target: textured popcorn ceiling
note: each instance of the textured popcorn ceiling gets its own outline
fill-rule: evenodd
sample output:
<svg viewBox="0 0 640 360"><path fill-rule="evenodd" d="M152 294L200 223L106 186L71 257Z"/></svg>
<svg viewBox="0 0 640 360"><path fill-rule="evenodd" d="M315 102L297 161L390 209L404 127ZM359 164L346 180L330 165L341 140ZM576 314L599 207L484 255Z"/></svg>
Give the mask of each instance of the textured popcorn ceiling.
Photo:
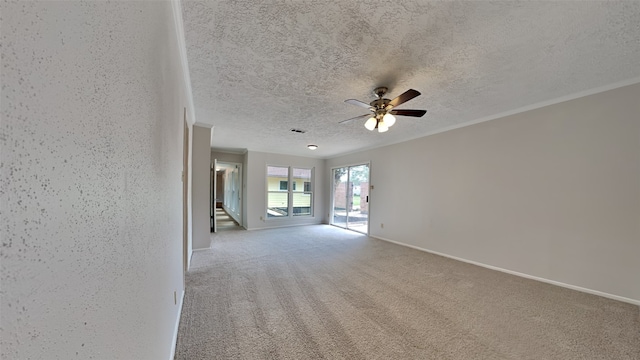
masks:
<svg viewBox="0 0 640 360"><path fill-rule="evenodd" d="M401 141L474 120L588 90L640 77L640 2L489 2L365 1L341 0L316 2L291 1L281 2L234 1L183 2L185 34L197 121L214 124L214 147L324 157ZM390 99L412 87L423 94L397 108L427 109L428 113L420 119L403 117L386 133L369 132L363 126L364 120L340 126L339 121L367 113L366 109L343 103L345 99L354 98L368 102L373 99L372 89L378 86L388 86ZM305 147L311 142L321 147L313 153ZM290 128L308 130L305 134L291 133Z"/></svg>

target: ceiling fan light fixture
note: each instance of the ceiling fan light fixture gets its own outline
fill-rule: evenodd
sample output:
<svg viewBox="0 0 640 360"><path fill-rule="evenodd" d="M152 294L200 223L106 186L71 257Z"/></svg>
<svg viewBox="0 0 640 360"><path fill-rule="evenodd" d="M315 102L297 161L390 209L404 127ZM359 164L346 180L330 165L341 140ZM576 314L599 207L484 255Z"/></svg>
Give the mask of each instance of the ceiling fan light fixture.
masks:
<svg viewBox="0 0 640 360"><path fill-rule="evenodd" d="M308 149L312 150L316 150L318 147L318 146L314 144L311 144L307 145Z"/></svg>
<svg viewBox="0 0 640 360"><path fill-rule="evenodd" d="M371 117L366 121L364 125L368 130L372 131L376 128L377 122L377 121L375 117Z"/></svg>
<svg viewBox="0 0 640 360"><path fill-rule="evenodd" d="M371 131L378 129L379 132L385 132L396 123L396 116L421 117L428 111L424 110L404 109L396 109L396 107L420 95L420 92L413 89L408 90L391 100L383 98L388 89L385 87L378 87L373 91L377 99L368 103L354 99L345 100L346 103L366 108L373 114L367 114L361 115L345 120L338 122L342 124L357 120L368 119L365 123L365 128Z"/></svg>
<svg viewBox="0 0 640 360"><path fill-rule="evenodd" d="M380 133L388 131L388 129L389 129L387 125L384 121L385 120L380 120L378 123L378 132L380 132Z"/></svg>
<svg viewBox="0 0 640 360"><path fill-rule="evenodd" d="M383 118L384 122L388 128L394 125L396 121L396 118L390 113L386 113Z"/></svg>

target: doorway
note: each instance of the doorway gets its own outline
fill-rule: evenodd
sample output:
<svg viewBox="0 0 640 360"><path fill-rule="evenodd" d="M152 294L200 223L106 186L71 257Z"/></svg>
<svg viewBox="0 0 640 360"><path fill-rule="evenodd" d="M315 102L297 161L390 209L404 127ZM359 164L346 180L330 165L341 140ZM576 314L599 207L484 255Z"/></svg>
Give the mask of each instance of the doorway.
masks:
<svg viewBox="0 0 640 360"><path fill-rule="evenodd" d="M229 224L234 223L239 227L242 223L242 163L221 162L216 159L212 171L211 179L212 185L212 199L211 203L212 225L212 231L217 232L218 227L223 228L229 227Z"/></svg>
<svg viewBox="0 0 640 360"><path fill-rule="evenodd" d="M368 234L369 216L369 163L336 168L332 168L332 205L331 224L337 226L366 234Z"/></svg>

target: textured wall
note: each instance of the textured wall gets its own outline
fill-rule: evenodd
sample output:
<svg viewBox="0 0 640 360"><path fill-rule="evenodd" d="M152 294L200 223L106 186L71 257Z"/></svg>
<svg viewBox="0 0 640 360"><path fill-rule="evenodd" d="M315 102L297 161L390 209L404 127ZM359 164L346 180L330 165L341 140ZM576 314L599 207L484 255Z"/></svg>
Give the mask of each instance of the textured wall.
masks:
<svg viewBox="0 0 640 360"><path fill-rule="evenodd" d="M640 119L640 83L590 96L399 144L327 160L327 168L371 160L371 225L371 235L522 273L640 301L639 263L640 245Z"/></svg>
<svg viewBox="0 0 640 360"><path fill-rule="evenodd" d="M245 154L233 153L229 153L211 150L211 161L213 162L214 158L218 160L218 162L235 163L243 163L244 155Z"/></svg>
<svg viewBox="0 0 640 360"><path fill-rule="evenodd" d="M174 290L179 298L183 289L181 199L183 85L170 2L3 2L1 6L2 26L2 108L0 184L2 211L2 289L1 358L6 359L168 359L179 309L174 303Z"/></svg>

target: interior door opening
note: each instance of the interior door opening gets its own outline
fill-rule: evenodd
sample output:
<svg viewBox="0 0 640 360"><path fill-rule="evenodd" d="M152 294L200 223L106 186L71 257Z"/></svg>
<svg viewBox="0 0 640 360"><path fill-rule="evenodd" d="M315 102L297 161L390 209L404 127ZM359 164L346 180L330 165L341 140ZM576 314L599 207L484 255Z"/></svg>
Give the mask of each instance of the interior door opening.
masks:
<svg viewBox="0 0 640 360"><path fill-rule="evenodd" d="M342 167L332 169L332 205L331 224L337 226L363 233L368 235L369 215L369 164L358 165Z"/></svg>
<svg viewBox="0 0 640 360"><path fill-rule="evenodd" d="M242 164L238 163L230 163L214 160L214 166L211 177L212 185L212 193L211 210L213 222L212 227L216 232L220 226L220 221L225 222L224 227L232 223L238 226L242 226ZM222 210L229 216L219 220L217 215Z"/></svg>

